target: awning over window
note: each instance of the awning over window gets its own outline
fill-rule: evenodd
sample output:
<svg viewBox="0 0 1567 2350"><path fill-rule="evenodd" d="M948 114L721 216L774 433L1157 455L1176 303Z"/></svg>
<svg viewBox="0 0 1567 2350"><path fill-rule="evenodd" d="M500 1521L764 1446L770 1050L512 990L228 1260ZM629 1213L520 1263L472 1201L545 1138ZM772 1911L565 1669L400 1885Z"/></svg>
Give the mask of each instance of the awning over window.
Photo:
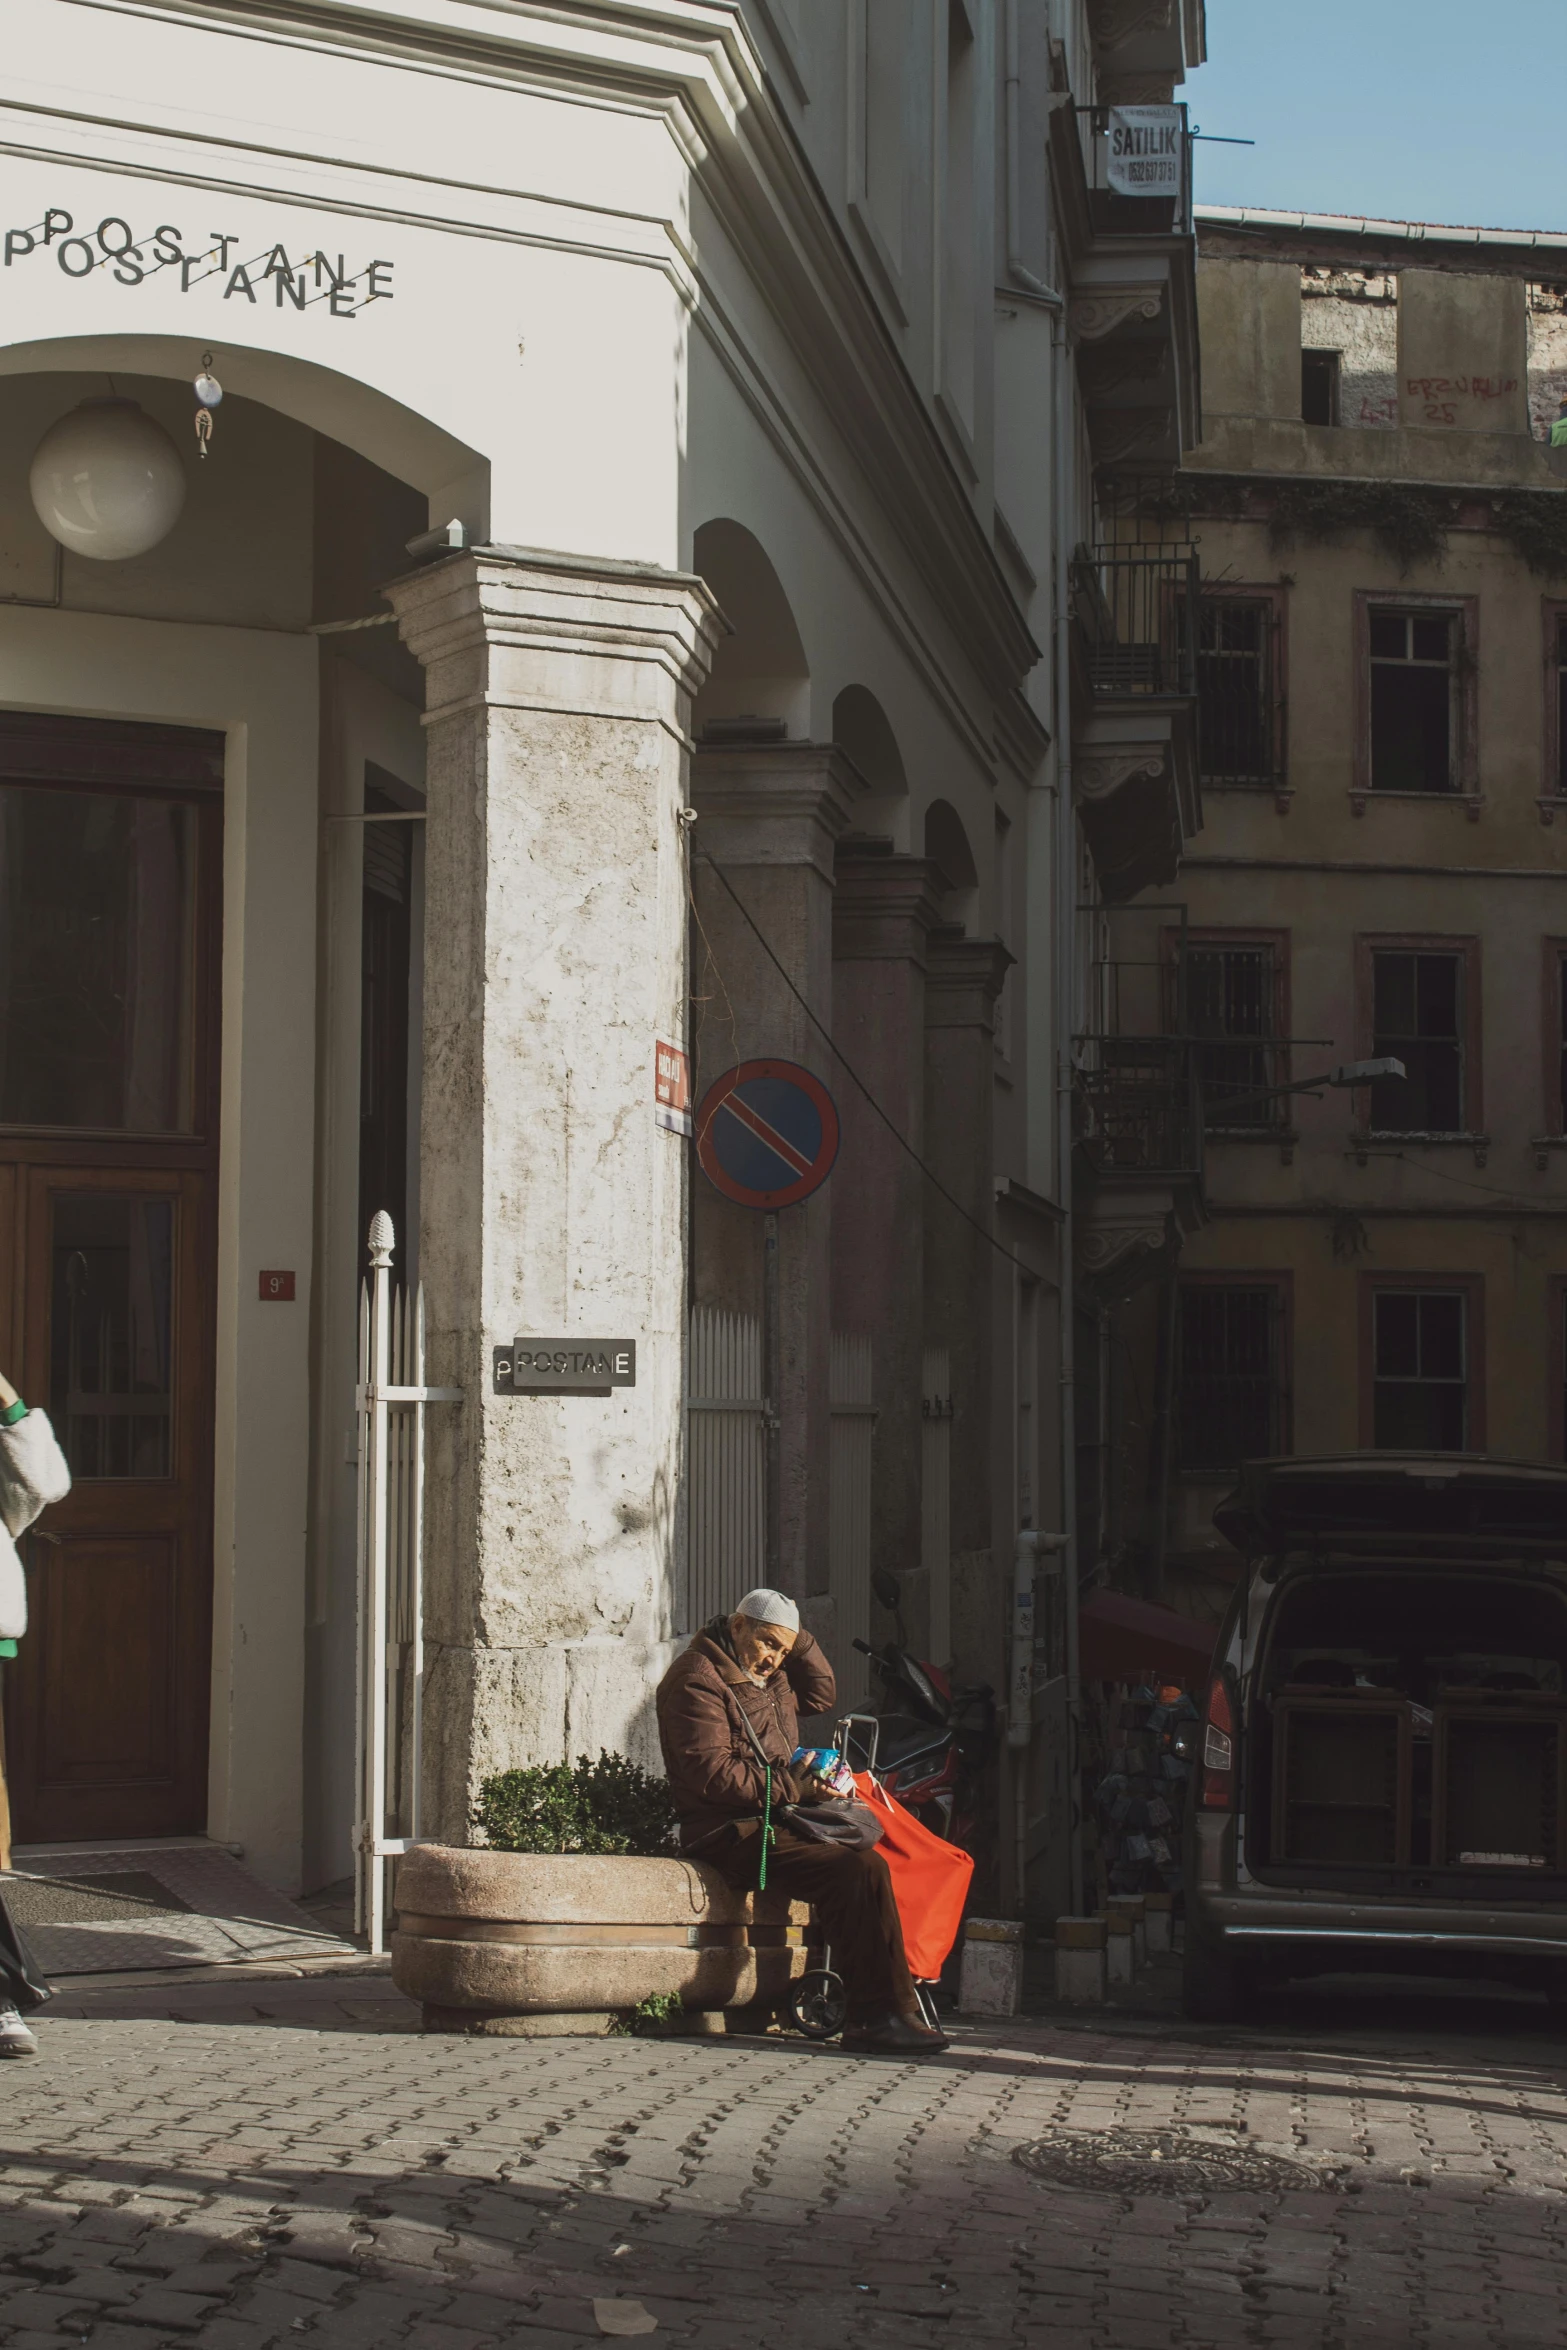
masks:
<svg viewBox="0 0 1567 2350"><path fill-rule="evenodd" d="M1080 1670L1082 1679L1140 1682L1150 1677L1196 1684L1207 1675L1218 1625L1201 1623L1164 1607L1103 1588L1095 1590L1082 1601L1079 1620Z"/></svg>

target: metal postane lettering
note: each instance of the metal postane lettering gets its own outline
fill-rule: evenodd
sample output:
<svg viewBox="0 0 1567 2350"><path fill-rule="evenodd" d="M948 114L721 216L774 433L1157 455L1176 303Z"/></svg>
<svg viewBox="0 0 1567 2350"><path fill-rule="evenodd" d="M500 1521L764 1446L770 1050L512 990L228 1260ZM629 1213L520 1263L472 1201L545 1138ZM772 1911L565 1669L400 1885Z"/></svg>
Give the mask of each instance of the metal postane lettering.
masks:
<svg viewBox="0 0 1567 2350"><path fill-rule="evenodd" d="M494 1349L494 1392L506 1394L573 1394L603 1395L618 1387L630 1387L636 1384L636 1342L632 1340L519 1336L509 1346Z"/></svg>

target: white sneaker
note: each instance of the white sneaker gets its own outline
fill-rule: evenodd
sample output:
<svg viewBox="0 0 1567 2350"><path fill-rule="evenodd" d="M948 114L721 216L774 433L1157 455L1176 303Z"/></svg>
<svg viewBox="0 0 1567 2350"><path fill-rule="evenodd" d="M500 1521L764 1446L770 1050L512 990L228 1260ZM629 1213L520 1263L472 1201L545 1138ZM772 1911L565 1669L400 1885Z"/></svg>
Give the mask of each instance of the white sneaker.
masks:
<svg viewBox="0 0 1567 2350"><path fill-rule="evenodd" d="M0 2059L37 2057L39 2051L37 2040L14 2006L0 2003Z"/></svg>

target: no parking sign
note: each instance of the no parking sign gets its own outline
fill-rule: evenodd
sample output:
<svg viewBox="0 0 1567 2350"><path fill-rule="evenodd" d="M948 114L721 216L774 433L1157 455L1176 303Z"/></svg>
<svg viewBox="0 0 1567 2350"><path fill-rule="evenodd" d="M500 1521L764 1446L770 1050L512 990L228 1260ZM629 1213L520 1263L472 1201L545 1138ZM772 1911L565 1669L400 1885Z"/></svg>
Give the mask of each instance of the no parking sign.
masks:
<svg viewBox="0 0 1567 2350"><path fill-rule="evenodd" d="M704 1095L696 1117L697 1156L706 1176L725 1197L752 1208L771 1212L802 1201L822 1185L831 1173L841 1139L838 1113L830 1093L814 1074L797 1063L768 1059L743 1062L719 1077Z"/></svg>

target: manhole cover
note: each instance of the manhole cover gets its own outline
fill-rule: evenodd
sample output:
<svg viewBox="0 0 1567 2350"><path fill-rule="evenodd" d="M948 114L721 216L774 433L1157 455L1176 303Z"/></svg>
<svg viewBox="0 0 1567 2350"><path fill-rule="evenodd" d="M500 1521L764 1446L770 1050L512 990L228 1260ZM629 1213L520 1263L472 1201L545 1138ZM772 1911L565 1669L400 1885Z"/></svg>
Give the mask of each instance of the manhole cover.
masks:
<svg viewBox="0 0 1567 2350"><path fill-rule="evenodd" d="M1231 2145L1188 2136L1179 2131L1109 2128L1094 2132L1053 2130L1017 2149L1015 2159L1034 2176L1058 2185L1125 2193L1161 2193L1179 2197L1229 2190L1275 2191L1322 2185L1321 2175L1311 2167L1240 2144Z"/></svg>

